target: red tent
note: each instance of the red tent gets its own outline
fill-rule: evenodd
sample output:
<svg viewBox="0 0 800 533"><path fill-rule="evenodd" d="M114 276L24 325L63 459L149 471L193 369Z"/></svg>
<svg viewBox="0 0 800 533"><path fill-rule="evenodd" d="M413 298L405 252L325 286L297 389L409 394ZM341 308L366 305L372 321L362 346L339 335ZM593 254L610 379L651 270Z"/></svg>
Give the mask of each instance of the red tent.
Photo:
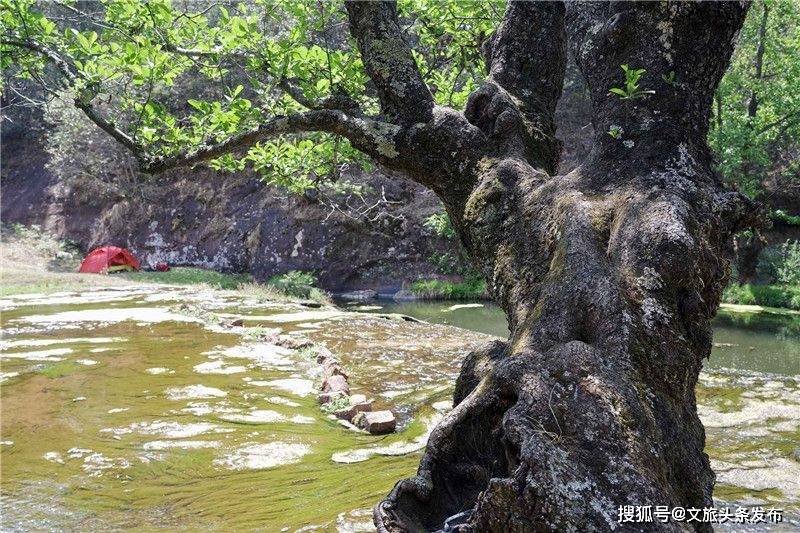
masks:
<svg viewBox="0 0 800 533"><path fill-rule="evenodd" d="M140 262L126 249L113 246L106 246L92 250L83 260L79 268L79 272L84 273L106 273L127 270L140 270Z"/></svg>

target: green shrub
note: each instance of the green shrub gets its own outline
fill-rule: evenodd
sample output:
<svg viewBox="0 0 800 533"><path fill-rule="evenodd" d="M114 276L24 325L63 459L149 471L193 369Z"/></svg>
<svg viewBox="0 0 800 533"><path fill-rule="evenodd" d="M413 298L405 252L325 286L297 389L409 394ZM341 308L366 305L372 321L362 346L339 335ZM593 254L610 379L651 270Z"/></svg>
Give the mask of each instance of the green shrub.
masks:
<svg viewBox="0 0 800 533"><path fill-rule="evenodd" d="M472 266L461 245L456 238L456 233L446 212L440 212L427 217L423 223L425 227L433 231L436 235L449 241L453 241L454 247L453 251L438 252L434 251L428 258L428 262L435 267L437 272L444 275L457 275L470 278L479 276Z"/></svg>
<svg viewBox="0 0 800 533"><path fill-rule="evenodd" d="M347 409L351 405L349 396L341 396L327 403L322 405L323 412L328 413L334 413L341 410Z"/></svg>
<svg viewBox="0 0 800 533"><path fill-rule="evenodd" d="M800 285L800 242L787 240L783 245L780 251L781 261L776 268L777 282L792 285Z"/></svg>
<svg viewBox="0 0 800 533"><path fill-rule="evenodd" d="M758 279L763 280L767 283L785 284L792 285L800 285L800 242L796 241L788 240L781 245L772 245L764 249L760 255L757 267L757 273Z"/></svg>
<svg viewBox="0 0 800 533"><path fill-rule="evenodd" d="M297 298L303 298L321 302L327 300L327 294L315 286L317 279L313 273L301 271L290 271L283 274L277 275L269 279L267 283L285 295Z"/></svg>
<svg viewBox="0 0 800 533"><path fill-rule="evenodd" d="M449 240L455 238L455 231L447 213L443 212L434 214L426 218L423 224L425 227L430 229L437 235L445 238Z"/></svg>
<svg viewBox="0 0 800 533"><path fill-rule="evenodd" d="M413 283L410 288L411 292L420 298L429 299L466 300L481 299L486 298L487 294L486 283L482 278L475 276L464 279L462 282L455 282L436 280L420 280Z"/></svg>
<svg viewBox="0 0 800 533"><path fill-rule="evenodd" d="M770 307L780 307L800 310L800 285L753 285L749 284L743 285L732 284L723 292L723 301L727 303L747 305L758 305Z"/></svg>

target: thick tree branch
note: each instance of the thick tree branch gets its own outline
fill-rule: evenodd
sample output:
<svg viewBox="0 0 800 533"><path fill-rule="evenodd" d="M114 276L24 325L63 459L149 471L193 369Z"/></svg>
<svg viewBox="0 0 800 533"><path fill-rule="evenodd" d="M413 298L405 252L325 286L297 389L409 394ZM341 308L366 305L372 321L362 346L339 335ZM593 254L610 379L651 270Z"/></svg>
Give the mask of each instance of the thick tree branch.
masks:
<svg viewBox="0 0 800 533"><path fill-rule="evenodd" d="M508 5L503 21L493 35L483 46L490 73L489 79L478 90L471 94L465 111L466 117L494 140L498 155L522 157L535 168L554 173L560 156L561 144L555 137L554 111L562 89L565 68L566 40L564 25L564 7L562 2L534 2L512 1Z"/></svg>
<svg viewBox="0 0 800 533"><path fill-rule="evenodd" d="M383 112L391 121L406 125L418 122L427 122L431 119L434 100L418 69L410 48L405 41L398 20L396 5L395 1L348 1L346 5L350 23L351 34L356 38L366 72L375 84Z"/></svg>
<svg viewBox="0 0 800 533"><path fill-rule="evenodd" d="M564 26L564 4L559 1L530 2L515 0L509 3L503 21L491 38L484 43L484 51L491 78L523 103L527 115L542 125L543 129L554 131L553 116L562 88L565 69L566 37Z"/></svg>
<svg viewBox="0 0 800 533"><path fill-rule="evenodd" d="M148 173L158 173L173 168L195 164L248 148L257 142L274 138L280 135L307 132L329 132L345 137L357 148L384 164L390 164L399 155L397 147L398 136L402 129L392 124L348 114L335 106L341 104L352 109L353 104L348 105L343 95L339 94L317 105L307 100L308 107L314 107L308 112L273 118L254 129L218 143L171 156L149 157L146 148L102 115L93 105L89 89L85 89L76 96L74 103L90 120L131 152L139 162L141 170ZM57 51L30 40L14 37L2 39L2 44L32 51L49 61L63 76L62 89L71 89L86 82L78 71ZM286 90L291 86L288 82L280 86Z"/></svg>
<svg viewBox="0 0 800 533"><path fill-rule="evenodd" d="M173 168L187 166L217 158L228 153L240 152L252 146L258 142L268 140L282 135L309 132L329 132L346 138L357 148L384 164L392 165L399 157L398 140L399 136L404 130L398 126L370 119L355 117L338 110L328 109L319 109L271 119L254 129L213 145L205 146L185 153L149 159L142 163L142 170L149 173L158 173Z"/></svg>

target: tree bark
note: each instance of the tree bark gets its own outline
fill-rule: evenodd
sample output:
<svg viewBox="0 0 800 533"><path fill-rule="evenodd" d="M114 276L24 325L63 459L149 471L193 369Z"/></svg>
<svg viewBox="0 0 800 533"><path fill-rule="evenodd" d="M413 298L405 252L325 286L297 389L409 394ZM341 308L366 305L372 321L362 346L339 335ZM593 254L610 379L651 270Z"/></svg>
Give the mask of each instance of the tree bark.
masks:
<svg viewBox="0 0 800 533"><path fill-rule="evenodd" d="M504 19L483 50L490 76L469 98L464 113L436 105L416 65L392 1L347 3L350 30L381 103L381 116L369 117L343 109L318 108L269 120L250 132L173 157L149 159L141 146L91 108L91 94L75 103L97 124L138 156L147 170L156 171L204 161L277 135L323 130L348 138L353 146L433 190L442 201L467 252L509 319L510 337L467 356L455 388L454 408L432 433L416 477L399 482L373 514L380 532L437 530L453 515L462 515L461 531L603 531L627 528L616 521L618 505L711 507L714 479L704 447L704 430L697 416L694 390L702 363L711 351L711 324L730 271L726 254L734 233L758 223L762 214L744 195L724 189L706 141L712 97L728 63L748 6L741 2L509 2ZM553 176L560 153L553 116L563 82L567 40L589 88L593 107L594 147L584 164L565 176ZM60 54L23 36L12 35L2 42L33 51L58 67L69 84L80 85L80 76ZM647 70L629 99L608 92L625 85L622 64ZM636 523L635 530L710 530L710 524Z"/></svg>
<svg viewBox="0 0 800 533"><path fill-rule="evenodd" d="M627 528L616 521L618 505L711 507L714 478L704 447L704 430L697 416L694 390L703 361L711 353L711 323L730 272L726 253L733 233L755 222L757 210L745 197L724 188L705 140L713 94L728 62L747 8L739 3L618 3L553 3L511 4L487 51L491 77L470 99L464 116L485 135L487 147L475 165L462 169L460 181L471 185L468 194L441 194L465 247L490 284L494 296L508 316L511 334L507 342L495 342L466 358L456 388L453 411L434 429L416 477L401 481L375 510L375 522L380 532L437 530L447 518L463 512L460 531L603 531ZM549 176L557 160L557 142L553 139L552 112L560 92L564 61L563 19L570 38L570 47L590 87L596 136L592 153L582 166L565 176ZM609 93L609 88L623 85L622 64L647 70L639 85L656 93L627 101ZM710 524L666 523L635 524L637 530L710 530ZM622 131L621 138L608 135L613 126ZM674 82L661 77L674 71Z"/></svg>

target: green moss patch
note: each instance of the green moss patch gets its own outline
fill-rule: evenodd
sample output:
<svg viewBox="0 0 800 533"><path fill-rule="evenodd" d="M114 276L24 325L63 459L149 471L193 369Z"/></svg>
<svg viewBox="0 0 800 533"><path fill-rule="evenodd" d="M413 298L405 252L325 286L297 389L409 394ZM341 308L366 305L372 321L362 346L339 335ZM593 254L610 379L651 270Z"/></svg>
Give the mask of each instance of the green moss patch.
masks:
<svg viewBox="0 0 800 533"><path fill-rule="evenodd" d="M469 300L484 299L488 297L486 283L483 279L476 277L468 278L460 282L445 281L433 279L416 281L411 285L410 289L413 294L421 298L426 299L461 300Z"/></svg>

